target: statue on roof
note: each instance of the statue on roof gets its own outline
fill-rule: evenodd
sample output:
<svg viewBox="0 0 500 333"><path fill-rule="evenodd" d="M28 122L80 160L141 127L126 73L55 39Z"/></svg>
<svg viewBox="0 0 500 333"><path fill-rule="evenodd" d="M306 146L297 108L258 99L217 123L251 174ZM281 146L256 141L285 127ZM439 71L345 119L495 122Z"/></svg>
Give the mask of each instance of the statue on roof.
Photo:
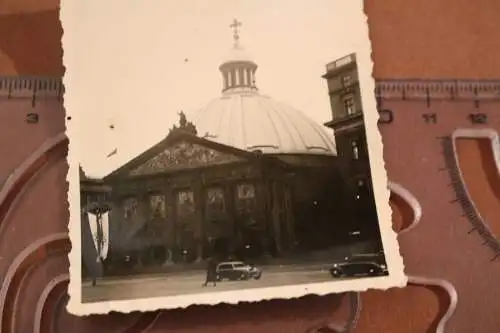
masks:
<svg viewBox="0 0 500 333"><path fill-rule="evenodd" d="M197 136L197 130L194 124L190 121L188 121L186 116L184 112L180 111L179 113L178 111L179 119L179 125L173 125L173 126L169 131L168 136L178 133L186 133Z"/></svg>
<svg viewBox="0 0 500 333"><path fill-rule="evenodd" d="M185 127L187 123L187 119L185 113L182 111L181 110L178 114L179 116L179 124L181 128Z"/></svg>

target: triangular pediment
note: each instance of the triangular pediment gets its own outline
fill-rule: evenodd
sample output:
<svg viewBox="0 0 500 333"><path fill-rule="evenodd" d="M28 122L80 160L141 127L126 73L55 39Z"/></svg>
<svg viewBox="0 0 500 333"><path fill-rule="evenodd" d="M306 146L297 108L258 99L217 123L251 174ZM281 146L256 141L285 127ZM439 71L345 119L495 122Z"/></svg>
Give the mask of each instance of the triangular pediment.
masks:
<svg viewBox="0 0 500 333"><path fill-rule="evenodd" d="M140 162L138 166L133 167L128 174L132 176L145 175L150 175L158 173L181 170L199 168L210 166L238 162L244 160L239 156L209 147L199 143L190 142L189 140L182 140L174 143L156 152L153 157L145 158L145 161Z"/></svg>

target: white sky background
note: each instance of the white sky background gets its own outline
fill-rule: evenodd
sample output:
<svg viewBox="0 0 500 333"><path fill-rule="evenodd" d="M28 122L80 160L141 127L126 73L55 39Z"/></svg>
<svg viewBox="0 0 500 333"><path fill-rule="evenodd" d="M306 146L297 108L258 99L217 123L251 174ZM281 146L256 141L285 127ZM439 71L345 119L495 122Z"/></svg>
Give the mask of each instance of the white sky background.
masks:
<svg viewBox="0 0 500 333"><path fill-rule="evenodd" d="M320 124L332 119L326 83L322 77L327 63L352 52L369 47L357 34L366 33L365 29L351 29L366 23L361 0L148 0L95 0L75 1L65 0L65 17L72 17L63 21L65 43L66 89L71 98L67 111L78 124L78 145L83 167L89 176L102 177L164 138L171 126L178 121L177 111L183 110L188 114L202 107L221 94L222 80L218 67L232 48L232 31L229 27L234 17L243 23L240 29L240 43L252 55L259 67L256 74L256 83L260 92L299 109ZM119 153L110 158L105 156L116 147ZM109 129L110 122L116 125L114 130Z"/></svg>

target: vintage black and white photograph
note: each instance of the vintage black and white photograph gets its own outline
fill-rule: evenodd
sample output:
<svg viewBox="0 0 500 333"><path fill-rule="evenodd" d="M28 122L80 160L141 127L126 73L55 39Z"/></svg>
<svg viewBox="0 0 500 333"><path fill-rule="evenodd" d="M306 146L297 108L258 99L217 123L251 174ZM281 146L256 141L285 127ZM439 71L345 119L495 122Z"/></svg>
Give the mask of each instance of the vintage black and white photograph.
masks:
<svg viewBox="0 0 500 333"><path fill-rule="evenodd" d="M406 283L396 238L392 228L382 144L377 126L378 115L372 76L371 48L362 1L340 0L242 0L130 2L89 0L82 2L63 2L61 15L64 31L67 132L70 139L69 170L70 235L72 240L69 312L83 314L184 307L193 304L227 303L402 286Z"/></svg>

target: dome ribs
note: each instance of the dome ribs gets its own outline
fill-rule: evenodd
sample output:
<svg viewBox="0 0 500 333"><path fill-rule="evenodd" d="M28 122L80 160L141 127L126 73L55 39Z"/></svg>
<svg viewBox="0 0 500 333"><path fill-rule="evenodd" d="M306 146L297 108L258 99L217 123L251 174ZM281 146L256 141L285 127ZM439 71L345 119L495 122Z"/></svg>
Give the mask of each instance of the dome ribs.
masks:
<svg viewBox="0 0 500 333"><path fill-rule="evenodd" d="M276 115L279 120L284 124L285 124L285 122L277 111L272 108L266 107L261 99L258 99L258 104L260 104L263 111L264 109L266 113L266 114L275 133L277 140L277 145L279 148L283 148L283 143L280 136L281 134L276 125L273 119L274 118L271 114L271 112ZM292 141L294 140L293 136L289 133L288 134ZM286 125L283 126L286 127Z"/></svg>
<svg viewBox="0 0 500 333"><path fill-rule="evenodd" d="M261 147L264 153L281 154L307 154L336 155L333 135L330 140L327 132L323 130L321 124L317 124L300 111L266 96L256 93L250 93L241 92L228 95L224 95L218 99L211 102L194 116L197 121L196 126L202 137L206 132L216 141L223 144L245 150L250 150Z"/></svg>

